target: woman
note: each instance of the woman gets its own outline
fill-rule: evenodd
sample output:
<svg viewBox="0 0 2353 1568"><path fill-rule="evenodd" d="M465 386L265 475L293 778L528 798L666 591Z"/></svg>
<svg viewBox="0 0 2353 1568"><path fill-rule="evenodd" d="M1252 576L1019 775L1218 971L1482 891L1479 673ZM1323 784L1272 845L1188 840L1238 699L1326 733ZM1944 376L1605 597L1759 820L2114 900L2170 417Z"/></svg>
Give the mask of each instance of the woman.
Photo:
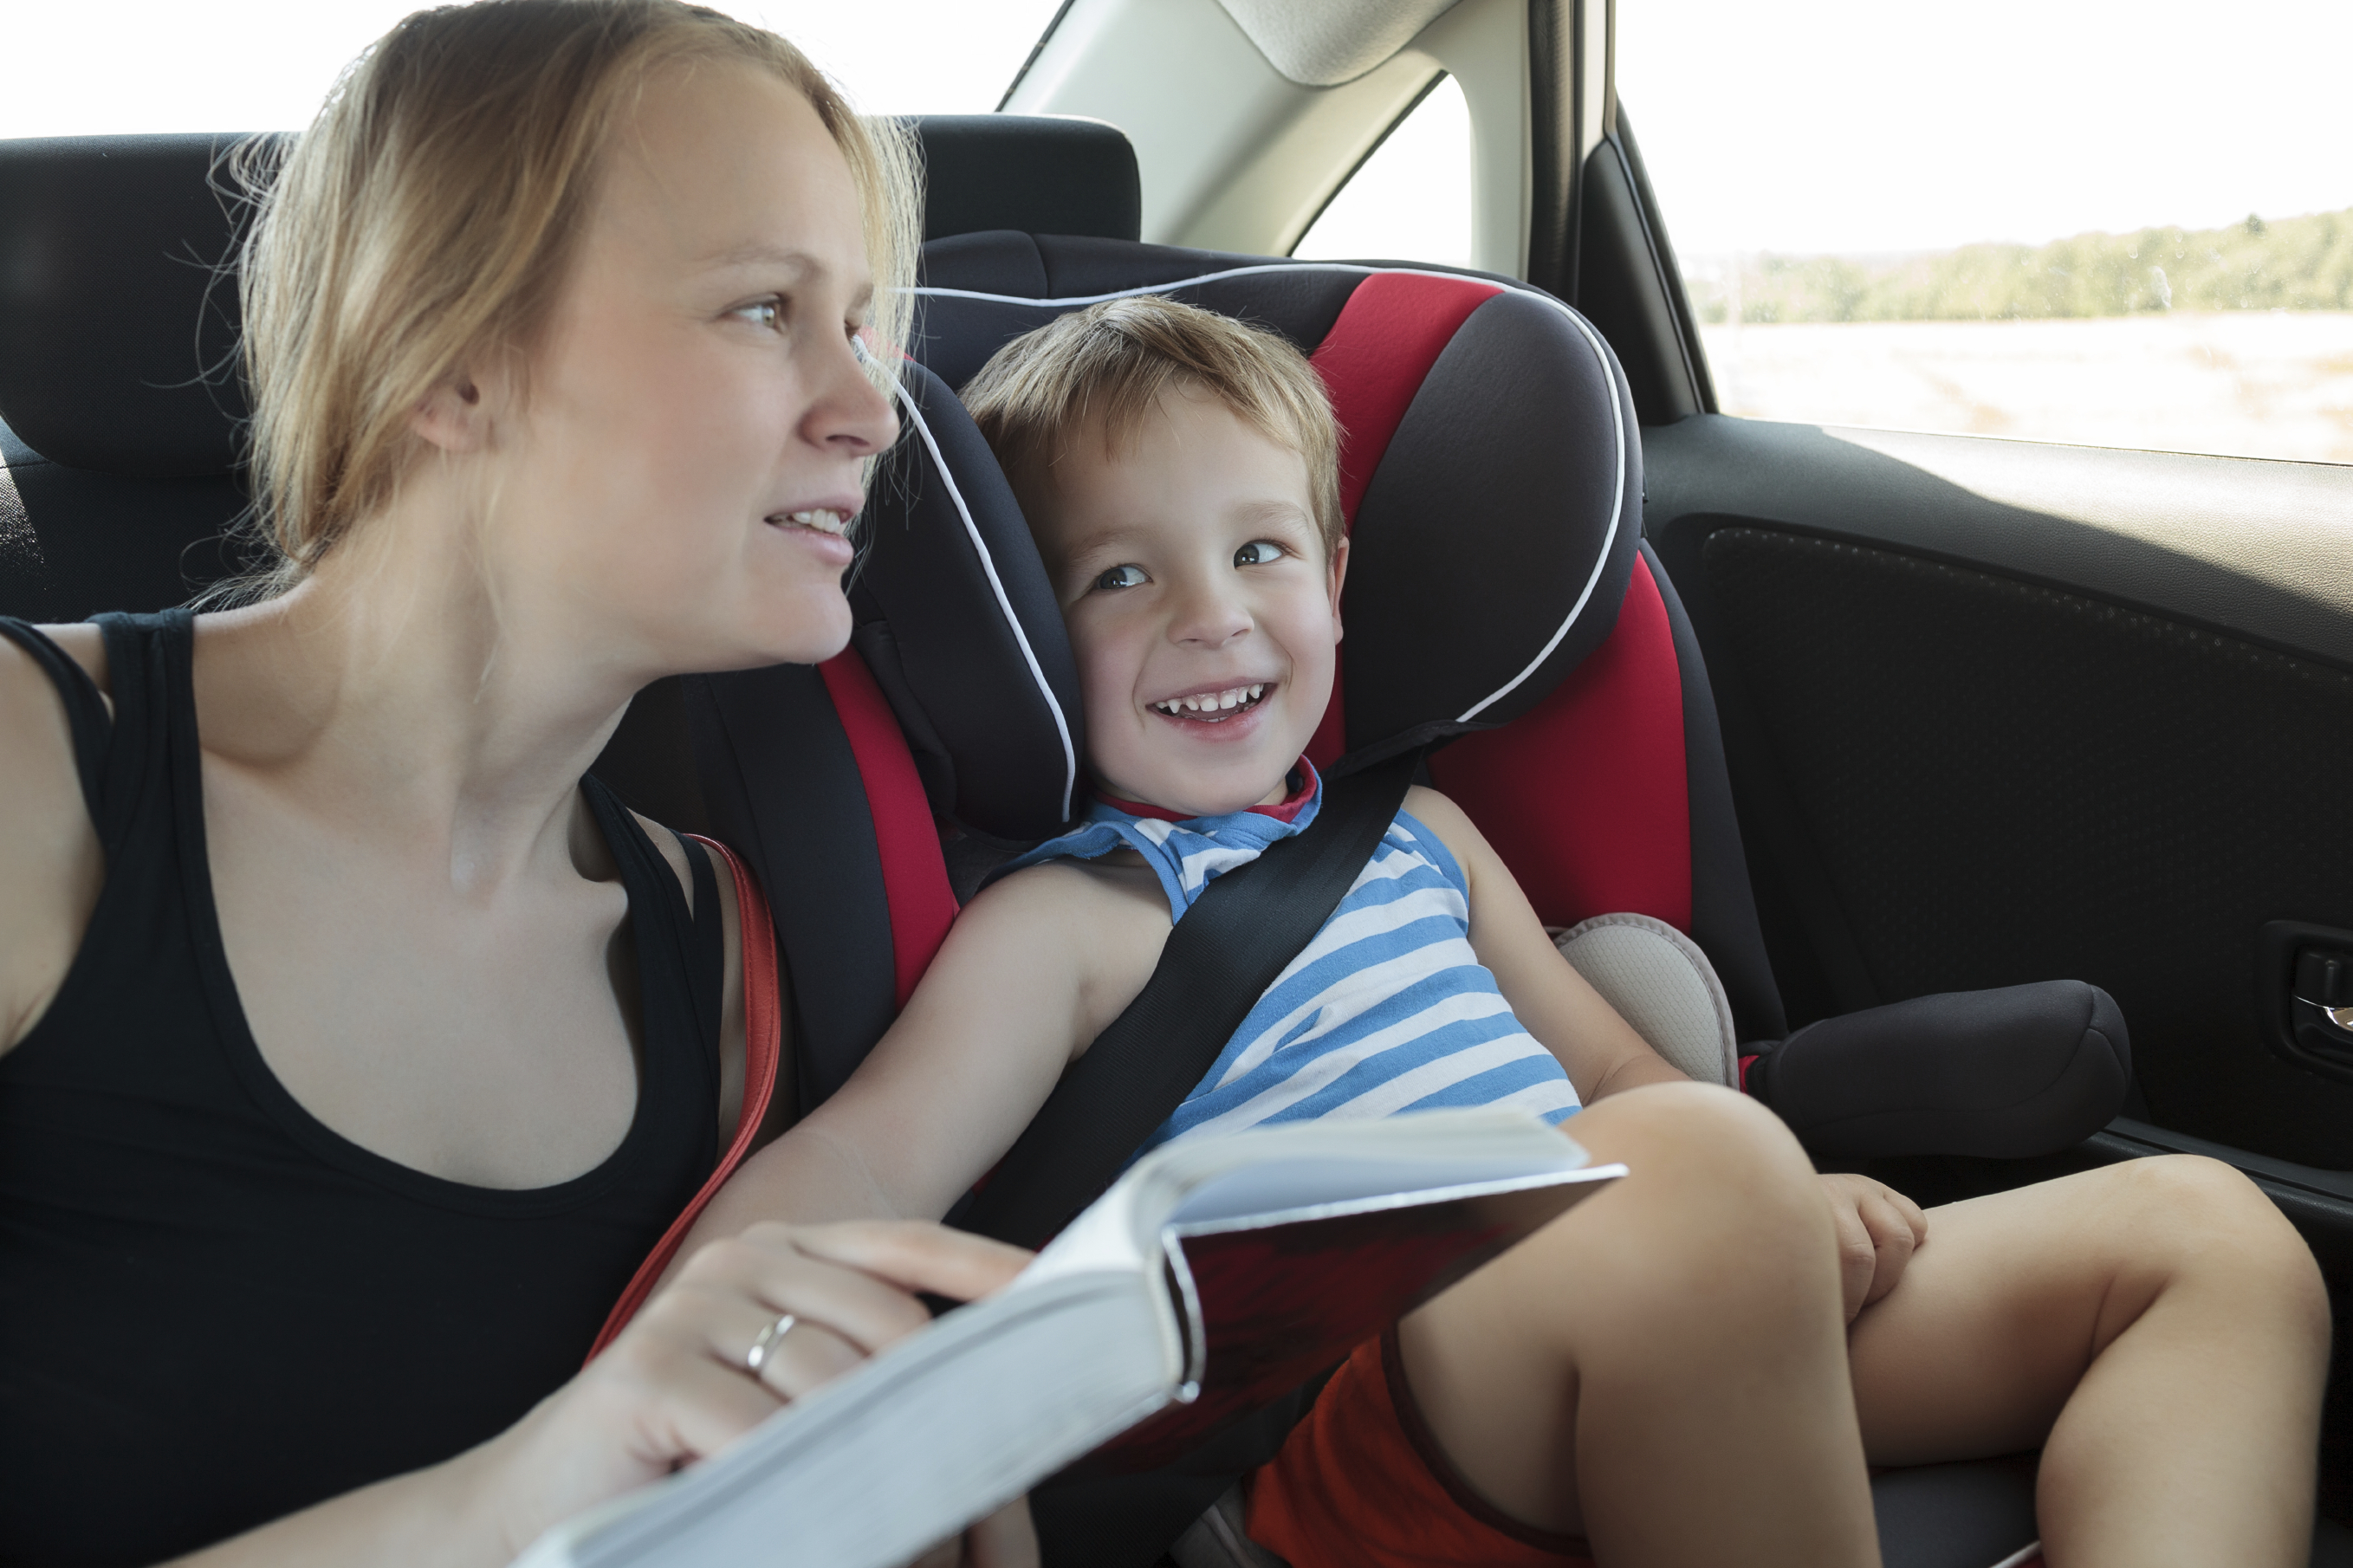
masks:
<svg viewBox="0 0 2353 1568"><path fill-rule="evenodd" d="M740 1104L744 1051L733 899L697 849L631 816L584 774L636 690L659 675L824 658L847 641L844 527L896 426L857 339L892 340L913 246L904 162L781 39L671 0L497 0L409 17L347 73L266 200L243 269L260 516L283 563L259 603L0 637L0 1560L132 1564L195 1551L204 1563L504 1563L551 1522L712 1450L839 1365L923 1321L914 1289L969 1297L1007 1279L1019 1255L926 1226L769 1229L705 1251L599 1361L577 1371L599 1321L641 1258L704 1178ZM766 1359L746 1355L786 1311L825 1326ZM979 1555L1024 1551L1018 1516L981 1535Z"/></svg>

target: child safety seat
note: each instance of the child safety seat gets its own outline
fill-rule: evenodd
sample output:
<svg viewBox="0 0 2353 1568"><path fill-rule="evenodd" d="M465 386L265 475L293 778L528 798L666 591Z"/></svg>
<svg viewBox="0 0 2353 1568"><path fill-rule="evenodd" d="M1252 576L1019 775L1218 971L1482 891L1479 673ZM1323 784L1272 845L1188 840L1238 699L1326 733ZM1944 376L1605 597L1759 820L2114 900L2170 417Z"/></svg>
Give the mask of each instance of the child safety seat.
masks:
<svg viewBox="0 0 2353 1568"><path fill-rule="evenodd" d="M1769 1043L1784 1032L1751 901L1703 665L1670 581L1640 537L1640 438L1614 356L1580 318L1513 280L1434 268L1365 268L1223 256L1137 245L1133 154L1110 128L987 117L985 148L930 121L934 163L962 155L961 221L984 222L988 170L1012 168L997 223L1029 225L1037 191L1052 192L1054 230L940 231L926 252L923 310L902 407L908 431L878 480L853 592L852 647L828 663L663 682L641 696L597 770L649 816L723 837L752 858L772 895L795 1012L796 1092L806 1108L838 1088L911 992L971 884L1010 847L1053 833L1082 800L1083 719L1058 611L1009 490L950 391L1009 337L1103 293L1160 291L1274 328L1316 357L1348 433L1343 492L1355 539L1342 683L1311 754L1337 772L1438 741L1430 769L1504 853L1549 924L1627 910L1687 933L1715 961L1741 1040ZM222 539L240 510L233 292L208 269L228 256L235 215L207 179L225 138L158 136L0 144L0 612L52 619L174 604L237 563ZM2060 997L1919 998L1906 1006L1954 1048L1926 1052L1934 1072L1888 1075L1876 1025L1829 1019L1769 1053L1751 1079L1820 1152L2037 1152L2071 1142L2112 1113L2126 1068L2121 1022L2087 986ZM1876 1485L1889 1563L1995 1564L2031 1538L2031 1471L1967 1465L1883 1476ZM2062 1091L2022 1095L2007 1052Z"/></svg>

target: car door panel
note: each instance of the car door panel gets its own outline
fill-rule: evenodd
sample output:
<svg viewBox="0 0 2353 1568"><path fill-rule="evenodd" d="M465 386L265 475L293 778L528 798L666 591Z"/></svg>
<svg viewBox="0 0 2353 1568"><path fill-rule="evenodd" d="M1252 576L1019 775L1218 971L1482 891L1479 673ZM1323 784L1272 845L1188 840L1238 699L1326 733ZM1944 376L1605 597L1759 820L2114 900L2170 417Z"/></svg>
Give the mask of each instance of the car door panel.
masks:
<svg viewBox="0 0 2353 1568"><path fill-rule="evenodd" d="M2109 988L2131 1022L2146 1120L2161 1127L2312 1167L2353 1167L2353 1088L2305 1072L2273 1055L2262 1038L2254 972L2260 926L2282 918L2353 928L2353 816L2342 805L2353 769L2353 468L1783 426L1705 415L1645 432L1648 526L1693 615L1725 708L1729 761L1791 1021L1905 996L2070 974Z"/></svg>

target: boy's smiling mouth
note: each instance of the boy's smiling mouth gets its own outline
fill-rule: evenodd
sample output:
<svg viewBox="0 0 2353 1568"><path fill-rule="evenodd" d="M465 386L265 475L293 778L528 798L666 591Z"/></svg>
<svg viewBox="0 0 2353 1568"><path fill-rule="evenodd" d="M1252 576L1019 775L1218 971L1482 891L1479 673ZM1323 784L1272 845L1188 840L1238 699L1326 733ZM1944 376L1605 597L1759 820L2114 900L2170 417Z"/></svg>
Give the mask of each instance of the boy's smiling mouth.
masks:
<svg viewBox="0 0 2353 1568"><path fill-rule="evenodd" d="M1258 682L1206 690L1152 701L1145 706L1166 718L1199 722L1221 722L1252 710L1261 702L1273 682Z"/></svg>

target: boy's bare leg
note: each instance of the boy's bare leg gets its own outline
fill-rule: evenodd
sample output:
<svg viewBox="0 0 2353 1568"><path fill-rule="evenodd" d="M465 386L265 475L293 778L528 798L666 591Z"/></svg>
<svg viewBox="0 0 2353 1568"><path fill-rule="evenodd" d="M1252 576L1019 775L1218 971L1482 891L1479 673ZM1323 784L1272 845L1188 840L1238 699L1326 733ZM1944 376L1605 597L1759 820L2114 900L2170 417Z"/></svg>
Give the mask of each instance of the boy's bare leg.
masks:
<svg viewBox="0 0 2353 1568"><path fill-rule="evenodd" d="M2302 1565L2308 1558L2319 1407L2330 1338L2327 1296L2308 1249L2267 1198L2228 1165L2180 1157L2137 1161L1929 1211L1926 1237L1894 1291L1860 1315L1851 1335L1854 1378L1865 1445L1873 1463L1911 1464L2043 1447L2037 1509L2051 1568L2169 1564Z"/></svg>
<svg viewBox="0 0 2353 1568"><path fill-rule="evenodd" d="M1836 1249L1827 1205L1803 1152L1770 1113L1726 1090L1681 1083L1628 1090L1580 1112L1566 1128L1600 1161L1624 1160L1633 1173L1405 1320L1399 1336L1409 1381L1437 1440L1473 1487L1506 1513L1537 1526L1585 1534L1608 1564L1852 1568L1879 1561L1848 1369Z"/></svg>

